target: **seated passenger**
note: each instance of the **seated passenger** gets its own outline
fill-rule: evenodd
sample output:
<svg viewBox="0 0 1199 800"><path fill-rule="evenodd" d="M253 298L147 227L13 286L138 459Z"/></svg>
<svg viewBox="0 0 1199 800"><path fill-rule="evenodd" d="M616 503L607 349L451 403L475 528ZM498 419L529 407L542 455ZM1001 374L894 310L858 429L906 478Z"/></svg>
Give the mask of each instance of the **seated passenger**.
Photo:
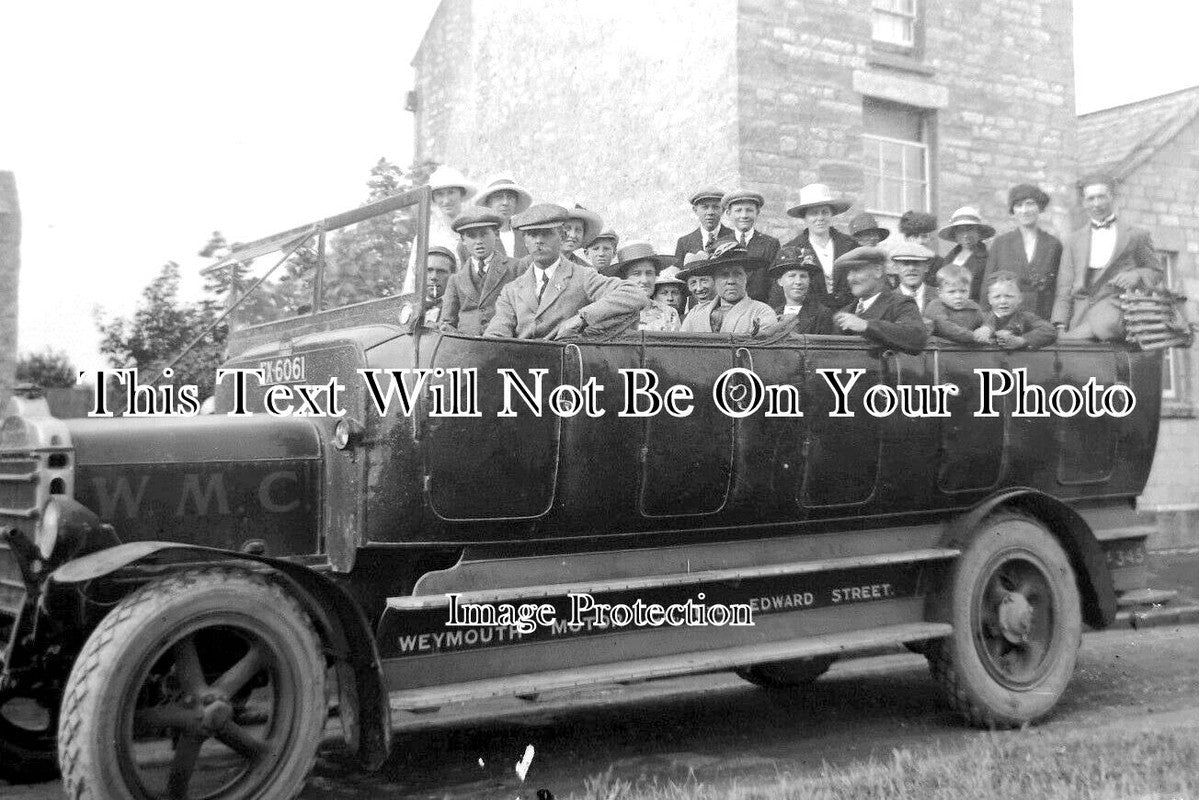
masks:
<svg viewBox="0 0 1199 800"><path fill-rule="evenodd" d="M498 253L499 230L503 220L498 214L480 206L472 206L454 219L450 226L457 232L468 255L464 268L450 278L443 303L440 323L443 331L456 331L475 336L481 335L494 314L496 302L503 286L513 280L523 271L518 260Z"/></svg>
<svg viewBox="0 0 1199 800"><path fill-rule="evenodd" d="M834 315L834 322L844 333L861 335L869 342L888 348L910 353L921 353L927 338L927 333L915 300L888 289L885 278L886 254L879 248L859 247L839 257L834 264L834 271L844 271L849 289L856 300Z"/></svg>
<svg viewBox="0 0 1199 800"><path fill-rule="evenodd" d="M990 330L976 336L975 332L983 326L985 316L978 303L969 299L971 275L968 269L959 265L949 264L940 268L936 275L939 286L939 296L925 307L925 317L932 326L932 334L952 341L962 343L989 343L991 334Z"/></svg>
<svg viewBox="0 0 1199 800"><path fill-rule="evenodd" d="M594 268L602 274L609 275L608 269L615 259L616 250L619 245L619 236L611 229L606 229L587 243L584 249L584 254Z"/></svg>
<svg viewBox="0 0 1199 800"><path fill-rule="evenodd" d="M681 321L684 315L687 296L686 283L679 278L680 269L676 266L671 265L662 269L655 280L652 299L663 302L675 309Z"/></svg>
<svg viewBox="0 0 1199 800"><path fill-rule="evenodd" d="M764 269L773 262L781 245L778 239L756 229L756 224L765 201L760 192L744 189L736 189L725 194L721 201L722 208L733 225L733 236L762 269L755 270L747 267L747 292L753 299L766 303L770 293L770 283ZM721 244L717 240L716 249Z"/></svg>
<svg viewBox="0 0 1199 800"><path fill-rule="evenodd" d="M426 294L424 324L429 327L437 328L441 319L443 302L449 280L457 268L457 258L451 249L440 245L434 245L428 249L426 272Z"/></svg>
<svg viewBox="0 0 1199 800"><path fill-rule="evenodd" d="M921 313L926 319L925 310L928 304L934 300L935 289L924 282L928 267L936 256L933 251L914 242L904 241L896 246L891 255L891 259L895 266L895 272L898 277L898 292L913 299Z"/></svg>
<svg viewBox="0 0 1199 800"><path fill-rule="evenodd" d="M678 276L681 279L685 280L688 294L686 311L688 312L697 306L708 302L714 298L715 294L713 277L709 274L695 275L690 273L690 265L706 260L709 256L706 252L688 253L684 258L683 267Z"/></svg>
<svg viewBox="0 0 1199 800"><path fill-rule="evenodd" d="M619 260L614 267L619 277L633 282L640 286L651 303L641 310L638 330L659 331L677 331L680 327L680 318L675 308L653 297L657 275L664 257L654 253L654 248L649 242L639 241L627 244L618 251Z"/></svg>
<svg viewBox="0 0 1199 800"><path fill-rule="evenodd" d="M769 269L769 274L781 288L784 296L783 304L775 309L778 319L776 323L763 328L761 336L770 336L790 334L812 334L835 335L837 331L832 319L832 313L825 306L825 276L817 257L810 249L788 245L782 248L775 262Z"/></svg>
<svg viewBox="0 0 1199 800"><path fill-rule="evenodd" d="M993 332L994 343L1006 349L1037 349L1054 342L1057 337L1056 329L1047 321L1028 311L1021 309L1022 293L1019 287L1019 275L1009 271L1001 271L994 274L987 288L987 296L991 311L979 332Z"/></svg>
<svg viewBox="0 0 1199 800"><path fill-rule="evenodd" d="M576 203L572 205L564 202L563 207L567 208L570 217L562 227L563 247L562 251L563 257L579 265L595 266L586 260L583 249L585 245L596 238L603 230L603 222L600 216Z"/></svg>
<svg viewBox="0 0 1199 800"><path fill-rule="evenodd" d="M775 323L776 315L769 306L748 296L746 287L748 272L764 266L760 260L749 255L748 251L734 240L727 239L719 241L711 258L697 260L680 275L709 275L713 278L716 297L692 309L684 320L681 330L689 332L711 332L745 334L756 334L761 326Z"/></svg>
<svg viewBox="0 0 1199 800"><path fill-rule="evenodd" d="M565 338L579 334L588 327L607 332L626 330L637 325L640 310L650 303L646 293L634 283L601 275L591 267L574 264L562 257L561 225L569 216L567 210L553 204L537 204L513 218L514 227L520 232L532 258L529 268L516 279L504 286L496 305L495 315L485 330L484 336L524 338Z"/></svg>

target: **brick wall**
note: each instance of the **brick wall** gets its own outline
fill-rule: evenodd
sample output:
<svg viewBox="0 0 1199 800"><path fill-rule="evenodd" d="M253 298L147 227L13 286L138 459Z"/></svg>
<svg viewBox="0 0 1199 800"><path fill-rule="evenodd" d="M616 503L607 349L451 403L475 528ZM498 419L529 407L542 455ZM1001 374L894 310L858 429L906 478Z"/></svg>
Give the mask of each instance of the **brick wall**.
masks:
<svg viewBox="0 0 1199 800"><path fill-rule="evenodd" d="M651 238L660 248L673 253L675 239L695 226L685 197L701 185L714 182L731 187L738 179L738 132L736 116L736 0L656 0L652 3L588 0L548 4L539 1L444 0L414 63L421 106L416 131L419 154L456 165L481 181L496 170L509 170L542 201L576 200L600 213L625 238Z"/></svg>
<svg viewBox="0 0 1199 800"><path fill-rule="evenodd" d="M826 3L764 0L742 0L739 42L742 171L746 182L763 190L769 200L765 218L771 231L789 236L799 227L784 215L799 186L820 179L856 203L849 214L860 212L864 185L861 139L863 94L855 88L855 73L864 74L872 83L896 84L899 96L886 98L929 107L935 118L933 141L934 209L942 223L957 206L979 205L985 217L1001 230L1010 226L1006 205L1007 190L1016 183L1034 180L1054 197L1047 224L1057 230L1065 230L1070 198L1067 189L1076 174L1071 0L1005 0L926 3L923 55L908 71L888 65L871 43L871 5L869 0L840 0ZM946 98L939 109L928 98Z"/></svg>

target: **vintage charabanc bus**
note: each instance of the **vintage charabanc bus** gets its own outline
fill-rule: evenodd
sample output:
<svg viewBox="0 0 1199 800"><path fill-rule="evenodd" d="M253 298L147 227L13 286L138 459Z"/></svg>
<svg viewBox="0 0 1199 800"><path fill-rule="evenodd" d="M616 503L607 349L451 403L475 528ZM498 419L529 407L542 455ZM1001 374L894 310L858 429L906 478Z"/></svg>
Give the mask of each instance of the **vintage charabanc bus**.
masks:
<svg viewBox="0 0 1199 800"><path fill-rule="evenodd" d="M328 310L321 293L333 275L318 258L311 302L300 314L235 330L227 366L261 372L241 392L227 375L209 416L59 420L39 401L16 397L0 427L0 701L0 753L10 774L59 768L72 798L285 798L300 791L327 725L333 696L347 744L370 769L387 756L395 714L426 713L451 704L593 684L728 669L765 688L800 690L840 657L901 643L925 655L951 706L976 726L1019 726L1049 713L1069 683L1082 630L1112 624L1121 596L1144 587L1146 533L1133 512L1153 460L1160 405L1161 353L1124 344L1064 343L1033 353L932 342L919 355L880 350L853 336L765 338L645 333L555 341L485 340L426 327L423 291ZM428 193L420 189L240 248L233 258L247 260L334 236L341 227L395 214L416 221L418 255L427 229ZM691 392L691 414L620 415L620 387L639 369ZM1078 395L1089 383L1136 397L1098 414L1027 414L1021 390ZM266 394L339 383L339 415L263 413ZM604 414L533 412L529 400L538 379L544 390L602 384ZM413 380L418 367L432 370L406 410L398 399L382 414L367 378ZM952 382L944 408L868 414L866 394L931 398ZM755 377L765 386L788 387L794 408L755 408ZM1019 375L1028 386L993 392L979 375ZM436 398L473 396L449 415ZM858 375L842 397L829 377Z"/></svg>

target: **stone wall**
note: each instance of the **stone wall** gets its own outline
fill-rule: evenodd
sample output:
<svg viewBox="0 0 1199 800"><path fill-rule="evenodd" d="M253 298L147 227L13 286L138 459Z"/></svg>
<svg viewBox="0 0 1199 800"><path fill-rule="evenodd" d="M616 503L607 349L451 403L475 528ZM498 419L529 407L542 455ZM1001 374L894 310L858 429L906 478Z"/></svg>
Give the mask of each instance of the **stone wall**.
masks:
<svg viewBox="0 0 1199 800"><path fill-rule="evenodd" d="M13 383L18 347L18 312L21 221L15 177L12 172L0 172L0 404L6 402Z"/></svg>
<svg viewBox="0 0 1199 800"><path fill-rule="evenodd" d="M1071 0L1000 0L927 3L921 58L903 58L877 52L871 40L871 4L865 0L826 2L741 0L739 43L742 174L746 182L767 194L766 223L777 234L790 235L799 228L784 215L799 186L819 179L856 203L849 214L860 212L864 186L861 138L863 96L871 96L924 108L932 120L933 209L943 223L961 205L979 205L985 217L1001 230L1010 226L1006 205L1007 190L1015 183L1034 180L1054 197L1047 224L1058 231L1068 228L1069 187L1076 176ZM844 228L849 215L837 221Z"/></svg>
<svg viewBox="0 0 1199 800"><path fill-rule="evenodd" d="M686 198L694 188L713 182L730 187L739 181L736 64L736 0L656 0L652 3L588 0L547 4L539 1L444 0L416 57L418 103L416 135L419 155L461 167L480 182L493 172L509 169L540 201L576 201L597 211L624 239L649 238L661 249L673 253L675 239L695 226Z"/></svg>

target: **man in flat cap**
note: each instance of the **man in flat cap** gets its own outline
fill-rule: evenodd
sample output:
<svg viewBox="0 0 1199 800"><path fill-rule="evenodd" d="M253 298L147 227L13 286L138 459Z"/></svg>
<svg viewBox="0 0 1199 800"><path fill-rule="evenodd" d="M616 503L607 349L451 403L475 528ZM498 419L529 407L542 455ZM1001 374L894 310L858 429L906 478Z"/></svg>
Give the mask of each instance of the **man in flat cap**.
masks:
<svg viewBox="0 0 1199 800"><path fill-rule="evenodd" d="M457 269L457 256L448 246L434 245L428 249L426 264L426 276L425 291L426 295L424 323L427 327L438 328L442 316L444 299L449 281Z"/></svg>
<svg viewBox="0 0 1199 800"><path fill-rule="evenodd" d="M692 309L683 322L681 330L685 332L755 334L764 326L772 324L778 319L770 306L747 296L747 275L753 272L766 272L760 258L752 256L733 239L723 239L718 242L711 258L696 261L680 275L681 279L694 275L710 275L714 278L715 298Z"/></svg>
<svg viewBox="0 0 1199 800"><path fill-rule="evenodd" d="M833 322L832 313L824 303L826 293L823 272L812 251L802 248L786 246L781 248L774 264L767 270L770 276L782 290L784 301L774 309L778 317L778 322L762 329L760 336L772 336L790 334L809 334L836 335L838 331Z"/></svg>
<svg viewBox="0 0 1199 800"><path fill-rule="evenodd" d="M531 258L529 268L516 279L504 286L496 303L495 314L485 330L484 336L525 338L564 338L576 335L588 328L609 332L633 328L639 323L640 310L650 303L646 292L635 283L601 275L591 267L577 265L562 257L561 225L571 216L565 208L551 204L537 204L513 218L513 226L523 237Z"/></svg>
<svg viewBox="0 0 1199 800"><path fill-rule="evenodd" d="M895 266L899 281L896 291L900 294L910 297L915 301L922 317L927 305L936 298L936 290L925 282L925 278L929 266L937 256L933 251L914 242L902 241L892 250L891 259Z"/></svg>
<svg viewBox="0 0 1199 800"><path fill-rule="evenodd" d="M471 206L452 221L452 229L457 232L468 255L461 269L450 278L446 291L441 318L441 330L453 330L470 335L480 336L494 315L496 302L503 287L517 277L524 270L520 262L497 251L500 227L503 221L498 214L479 206Z"/></svg>
<svg viewBox="0 0 1199 800"><path fill-rule="evenodd" d="M601 273L607 275L610 267L614 262L617 249L619 245L619 237L613 229L605 229L585 244L584 254L591 266Z"/></svg>
<svg viewBox="0 0 1199 800"><path fill-rule="evenodd" d="M686 255L690 253L704 252L710 255L718 240L732 235L733 231L722 223L722 202L725 192L717 187L706 187L693 193L690 198L691 207L700 225L697 229L679 238L676 245L675 263L680 265L684 263Z"/></svg>
<svg viewBox="0 0 1199 800"><path fill-rule="evenodd" d="M1089 223L1069 236L1065 244L1058 275L1051 321L1056 326L1067 328L1068 333L1060 338L1110 339L1122 336L1121 325L1107 321L1118 316L1118 295L1135 287L1155 287L1163 281L1163 268L1155 253L1149 232L1118 217L1115 210L1116 180L1107 174L1090 174L1077 183L1080 197L1089 217ZM1112 307L1107 314L1102 307L1097 309L1095 319L1087 321L1088 312L1097 306Z"/></svg>
<svg viewBox="0 0 1199 800"><path fill-rule="evenodd" d="M869 342L886 348L914 354L923 350L927 337L927 331L914 299L889 290L885 278L886 254L879 248L859 247L837 259L834 266L836 270L843 270L850 290L856 300L834 315L834 322L844 334L863 336Z"/></svg>
<svg viewBox="0 0 1199 800"><path fill-rule="evenodd" d="M749 257L761 263L762 268L750 272L747 277L747 289L749 297L764 303L768 300L772 284L766 272L766 267L773 263L781 246L779 240L774 237L756 230L756 221L764 204L764 198L760 193L745 189L737 189L725 194L722 200L722 207L735 228L733 235L739 245L745 248Z"/></svg>

